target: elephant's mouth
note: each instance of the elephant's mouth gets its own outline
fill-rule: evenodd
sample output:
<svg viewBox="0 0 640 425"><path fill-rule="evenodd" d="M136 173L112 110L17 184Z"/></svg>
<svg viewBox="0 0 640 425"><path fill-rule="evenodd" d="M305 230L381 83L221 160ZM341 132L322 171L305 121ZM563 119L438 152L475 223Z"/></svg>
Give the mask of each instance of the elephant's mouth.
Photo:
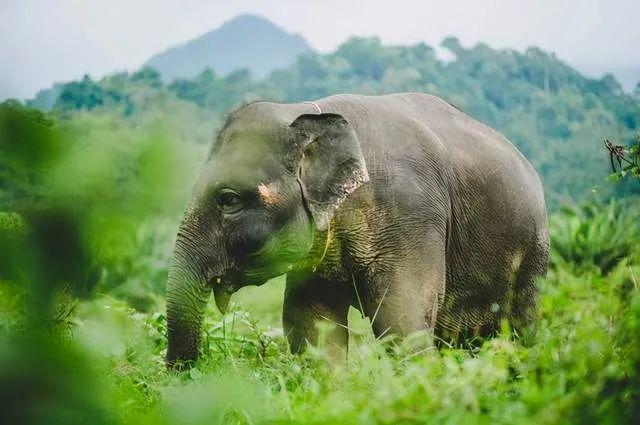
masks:
<svg viewBox="0 0 640 425"><path fill-rule="evenodd" d="M233 270L229 270L221 275L216 275L210 278L208 282L213 291L216 305L219 310L222 314L226 313L231 295L244 285L237 284L242 281L239 277L237 272L233 272Z"/></svg>
<svg viewBox="0 0 640 425"><path fill-rule="evenodd" d="M218 309L222 314L225 314L227 310L231 295L235 292L231 287L218 284L213 287L213 290L215 302Z"/></svg>
<svg viewBox="0 0 640 425"><path fill-rule="evenodd" d="M277 275L283 274L284 272L276 273L272 270L255 270L248 272L241 271L236 268L232 268L222 275L215 276L209 279L209 285L213 290L216 305L221 313L225 314L227 310L231 295L240 289L246 286L261 286L269 280Z"/></svg>
<svg viewBox="0 0 640 425"><path fill-rule="evenodd" d="M232 267L223 274L213 276L208 280L209 286L213 289L216 305L222 314L226 314L229 301L234 293L245 286L261 286L274 277L279 276L291 270L291 267L283 270L279 268L258 268L248 271L242 271L236 267Z"/></svg>

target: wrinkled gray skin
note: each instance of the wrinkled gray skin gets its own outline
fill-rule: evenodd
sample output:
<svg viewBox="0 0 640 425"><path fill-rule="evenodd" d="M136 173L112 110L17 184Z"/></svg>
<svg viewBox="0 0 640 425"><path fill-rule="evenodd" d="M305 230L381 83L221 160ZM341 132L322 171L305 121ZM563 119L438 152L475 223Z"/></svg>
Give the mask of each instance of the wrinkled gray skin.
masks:
<svg viewBox="0 0 640 425"><path fill-rule="evenodd" d="M197 359L203 312L212 288L219 309L225 310L230 294L245 285L261 285L270 278L287 273L283 312L284 330L294 353L317 341L316 321L326 320L346 326L348 306L354 306L374 320L374 333L403 335L426 328L445 338L455 339L462 334L486 334L495 331L504 317L517 327L529 326L536 314L535 278L546 273L549 246L547 220L541 182L530 164L505 137L434 96L408 93L379 96L338 95L315 101L322 113L312 104L251 103L234 112L219 135L197 181L177 237L167 290L167 315L169 334L168 365ZM348 329L336 325L328 341L344 348L348 342Z"/></svg>

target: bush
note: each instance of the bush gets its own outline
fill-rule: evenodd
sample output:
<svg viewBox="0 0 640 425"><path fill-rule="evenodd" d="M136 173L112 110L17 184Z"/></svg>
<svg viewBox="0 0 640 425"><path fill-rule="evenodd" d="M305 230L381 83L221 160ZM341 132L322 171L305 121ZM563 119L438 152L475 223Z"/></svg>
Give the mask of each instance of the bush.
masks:
<svg viewBox="0 0 640 425"><path fill-rule="evenodd" d="M633 256L637 253L638 241L640 237L640 228L637 223L640 218L636 203L632 202L622 203L613 201L604 207L593 204L584 205L580 207L566 207L550 218L551 243L552 247L551 264L554 268L567 267L577 270L593 267L605 276L626 258Z"/></svg>

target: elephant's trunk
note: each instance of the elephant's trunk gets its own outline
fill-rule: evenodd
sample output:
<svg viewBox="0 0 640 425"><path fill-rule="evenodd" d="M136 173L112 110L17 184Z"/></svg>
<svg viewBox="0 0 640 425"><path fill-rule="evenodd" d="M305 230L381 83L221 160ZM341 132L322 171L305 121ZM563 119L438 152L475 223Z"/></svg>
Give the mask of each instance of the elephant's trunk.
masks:
<svg viewBox="0 0 640 425"><path fill-rule="evenodd" d="M166 293L167 307L168 345L166 360L169 367L181 367L185 363L197 360L199 354L201 330L205 308L212 289L208 282L211 272L207 254L203 256L202 247L195 244L194 239L188 236L187 232L181 231L178 236L169 274Z"/></svg>

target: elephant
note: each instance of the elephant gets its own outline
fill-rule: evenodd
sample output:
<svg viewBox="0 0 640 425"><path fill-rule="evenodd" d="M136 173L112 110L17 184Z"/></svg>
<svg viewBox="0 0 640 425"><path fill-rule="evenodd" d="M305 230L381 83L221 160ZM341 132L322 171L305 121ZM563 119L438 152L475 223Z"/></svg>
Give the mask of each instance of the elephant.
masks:
<svg viewBox="0 0 640 425"><path fill-rule="evenodd" d="M178 230L166 287L168 340L166 360L169 366L189 364L198 358L203 315L212 291L218 308L224 313L231 294L246 285L261 285L271 278L287 275L283 303L283 329L293 354L318 341L318 320L336 324L326 337L327 344L345 350L348 342L347 313L352 305L371 319L374 334L404 336L423 329L439 337L454 339L466 335L489 335L498 331L504 319L517 329L532 329L537 315L537 279L547 273L549 249L548 221L541 180L531 164L504 136L437 96L420 93L398 93L375 96L341 94L302 103L253 102L234 110L212 144L209 155L193 185L191 197Z"/></svg>

